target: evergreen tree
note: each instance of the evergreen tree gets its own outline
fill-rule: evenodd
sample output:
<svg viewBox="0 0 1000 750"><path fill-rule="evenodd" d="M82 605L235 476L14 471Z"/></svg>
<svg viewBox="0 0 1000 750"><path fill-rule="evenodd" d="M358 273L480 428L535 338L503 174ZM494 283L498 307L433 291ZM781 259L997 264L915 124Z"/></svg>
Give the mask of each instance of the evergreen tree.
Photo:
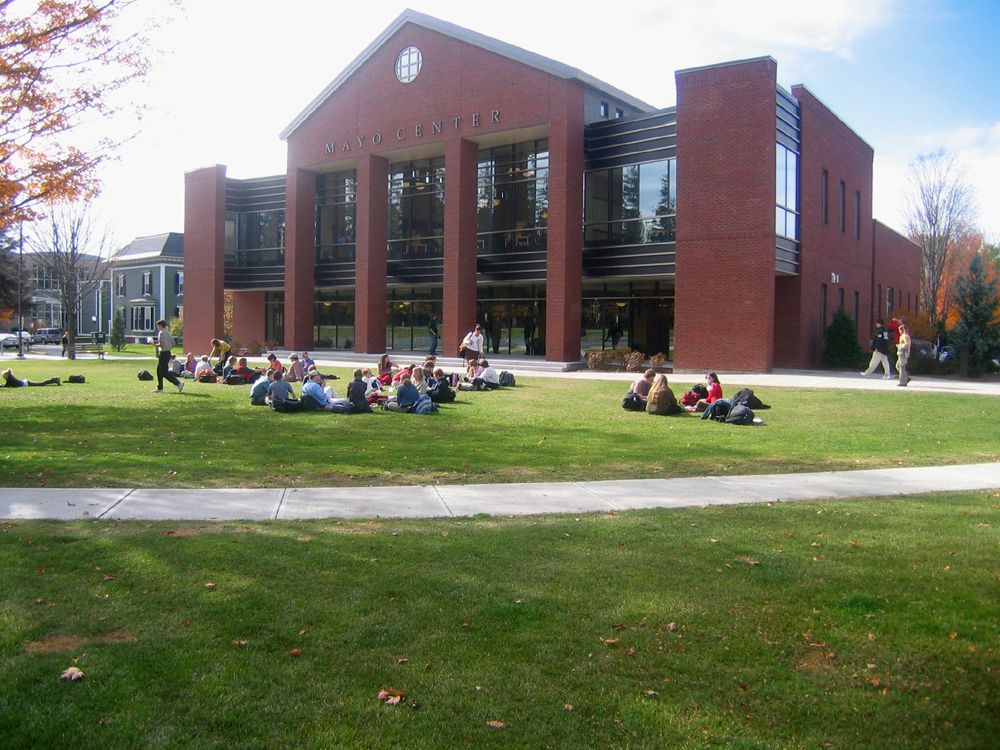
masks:
<svg viewBox="0 0 1000 750"><path fill-rule="evenodd" d="M957 287L957 306L959 313L959 321L951 335L951 341L962 354L970 373L977 374L990 369L992 358L1000 355L1000 326L992 322L1000 301L1000 296L995 279L989 278L983 255L977 253L973 258L967 274L959 280Z"/></svg>
<svg viewBox="0 0 1000 750"><path fill-rule="evenodd" d="M114 316L110 333L110 343L113 349L119 352L123 350L126 344L125 335L125 327L124 310L119 310Z"/></svg>
<svg viewBox="0 0 1000 750"><path fill-rule="evenodd" d="M864 357L864 353L858 342L855 322L841 309L836 312L827 330L826 341L826 348L824 354L824 362L831 367L846 367L855 368Z"/></svg>

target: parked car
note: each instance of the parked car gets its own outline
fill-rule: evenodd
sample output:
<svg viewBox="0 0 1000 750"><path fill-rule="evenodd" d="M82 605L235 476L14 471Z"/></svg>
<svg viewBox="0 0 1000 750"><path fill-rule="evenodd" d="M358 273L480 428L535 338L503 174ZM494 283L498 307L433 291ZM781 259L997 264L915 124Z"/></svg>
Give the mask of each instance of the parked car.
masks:
<svg viewBox="0 0 1000 750"><path fill-rule="evenodd" d="M18 347L18 332L9 332L11 333L2 334L0 340L0 346L7 348L14 348ZM20 335L26 347L31 345L34 340L32 334L26 331L21 331Z"/></svg>
<svg viewBox="0 0 1000 750"><path fill-rule="evenodd" d="M34 334L34 339L35 343L44 344L60 343L62 336L62 330L58 328L38 328Z"/></svg>

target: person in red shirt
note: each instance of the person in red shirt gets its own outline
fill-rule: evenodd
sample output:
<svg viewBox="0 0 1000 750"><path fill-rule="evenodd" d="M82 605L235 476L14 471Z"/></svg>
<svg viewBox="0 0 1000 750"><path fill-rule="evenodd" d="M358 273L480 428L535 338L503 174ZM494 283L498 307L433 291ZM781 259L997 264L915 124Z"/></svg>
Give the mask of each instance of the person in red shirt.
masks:
<svg viewBox="0 0 1000 750"><path fill-rule="evenodd" d="M723 397L722 389L717 375L714 371L706 374L706 381L708 392L708 396L699 400L692 406L685 407L686 411L691 412L700 412L705 410L711 404Z"/></svg>

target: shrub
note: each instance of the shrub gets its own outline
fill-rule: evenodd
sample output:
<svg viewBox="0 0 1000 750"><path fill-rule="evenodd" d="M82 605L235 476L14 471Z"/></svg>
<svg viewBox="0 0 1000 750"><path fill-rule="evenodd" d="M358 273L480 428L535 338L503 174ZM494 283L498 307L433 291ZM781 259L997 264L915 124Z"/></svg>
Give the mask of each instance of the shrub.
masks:
<svg viewBox="0 0 1000 750"><path fill-rule="evenodd" d="M644 365L646 357L643 352L636 350L637 351L632 351L625 357L626 372L639 372L645 369Z"/></svg>
<svg viewBox="0 0 1000 750"><path fill-rule="evenodd" d="M856 368L861 364L864 358L864 353L859 345L855 323L843 310L838 310L834 316L827 330L826 347L823 358L826 365L838 368Z"/></svg>
<svg viewBox="0 0 1000 750"><path fill-rule="evenodd" d="M665 369L668 361L667 355L661 352L651 356L649 359L650 367L659 370Z"/></svg>
<svg viewBox="0 0 1000 750"><path fill-rule="evenodd" d="M126 347L125 324L124 314L123 310L119 310L114 317L110 333L110 344L113 349L118 352L122 351Z"/></svg>
<svg viewBox="0 0 1000 750"><path fill-rule="evenodd" d="M610 353L606 350L594 349L586 351L586 364L588 369L595 370L603 370L607 367Z"/></svg>

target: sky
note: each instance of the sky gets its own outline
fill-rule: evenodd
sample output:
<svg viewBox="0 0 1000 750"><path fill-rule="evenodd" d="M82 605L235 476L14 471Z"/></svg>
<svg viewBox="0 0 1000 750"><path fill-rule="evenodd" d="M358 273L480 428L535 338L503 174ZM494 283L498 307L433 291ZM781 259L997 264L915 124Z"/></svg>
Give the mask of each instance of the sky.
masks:
<svg viewBox="0 0 1000 750"><path fill-rule="evenodd" d="M183 229L183 173L210 164L226 164L229 177L246 178L285 173L286 149L278 134L407 7L493 37L578 68L659 108L675 105L674 70L766 55L778 60L778 82L786 88L803 83L874 149L874 217L901 231L905 230L909 164L918 156L943 148L954 155L976 195L978 223L989 241L1000 242L1000 7L998 0L846 0L811 3L800 0L697 0L608 2L604 13L597 2L581 3L567 16L564 3L508 0L499 5L441 0L344 4L328 0L185 0L178 9L161 0L143 0L144 11L167 19L150 37L155 61L149 76L126 94L147 109L142 119L123 118L101 125L109 135L133 135L103 171L104 189L94 208L121 245L136 237Z"/></svg>

